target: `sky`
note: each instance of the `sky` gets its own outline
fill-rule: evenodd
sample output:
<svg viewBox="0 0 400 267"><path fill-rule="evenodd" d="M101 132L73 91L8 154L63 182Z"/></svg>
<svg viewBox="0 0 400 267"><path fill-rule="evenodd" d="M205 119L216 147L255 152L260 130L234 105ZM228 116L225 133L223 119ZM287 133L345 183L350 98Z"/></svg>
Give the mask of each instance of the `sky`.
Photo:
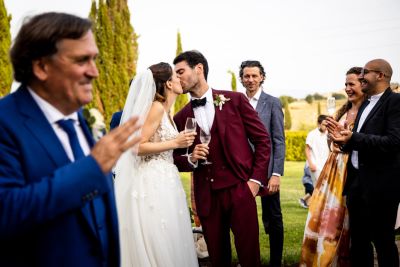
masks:
<svg viewBox="0 0 400 267"><path fill-rule="evenodd" d="M139 54L137 72L144 70L149 66L160 61L171 63L175 57L177 32L181 33L183 50L197 49L204 54L208 61L210 70L208 81L212 88L229 90L231 78L227 70L233 70L238 77L240 63L245 60L259 60L264 67L266 74L264 90L274 96L288 95L299 98L315 93L325 94L343 89L346 71L353 66L363 66L370 60L377 58L387 59L393 69L392 82L400 82L400 0L394 0L278 0L204 0L200 1L188 0L128 0L132 24L139 37ZM15 36L25 17L48 11L62 11L85 17L89 14L91 0L5 0L6 9L12 14L11 28L12 36ZM244 91L239 80L238 91Z"/></svg>

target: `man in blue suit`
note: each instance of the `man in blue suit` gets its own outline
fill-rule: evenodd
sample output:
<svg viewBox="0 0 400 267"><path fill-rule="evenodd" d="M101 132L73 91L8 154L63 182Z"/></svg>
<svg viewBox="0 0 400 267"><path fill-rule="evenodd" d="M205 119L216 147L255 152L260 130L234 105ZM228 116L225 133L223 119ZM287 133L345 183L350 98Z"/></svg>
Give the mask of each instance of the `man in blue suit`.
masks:
<svg viewBox="0 0 400 267"><path fill-rule="evenodd" d="M24 23L14 41L10 54L13 67L15 80L22 84L16 92L5 97L0 102L0 266L83 266L87 267L104 266L119 266L119 249L118 226L112 181L110 170L122 153L138 142L138 137L129 141L129 136L137 130L137 118L132 119L101 139L95 145L81 113L80 108L92 100L92 80L98 76L95 61L98 51L91 29L90 20L62 13L45 13L33 17Z"/></svg>
<svg viewBox="0 0 400 267"><path fill-rule="evenodd" d="M268 187L270 194L261 197L262 209L262 218L265 231L270 236L270 267L281 266L284 236L282 215L280 203L280 196L279 192L280 186L280 178L283 174L284 170L285 150L285 140L283 116L282 107L279 99L263 92L262 84L265 79L265 72L263 67L259 61L249 60L241 63L239 76L243 85L246 89L246 95L254 109L257 111L259 116L270 136L271 144L271 155L269 163L267 176L268 182Z"/></svg>

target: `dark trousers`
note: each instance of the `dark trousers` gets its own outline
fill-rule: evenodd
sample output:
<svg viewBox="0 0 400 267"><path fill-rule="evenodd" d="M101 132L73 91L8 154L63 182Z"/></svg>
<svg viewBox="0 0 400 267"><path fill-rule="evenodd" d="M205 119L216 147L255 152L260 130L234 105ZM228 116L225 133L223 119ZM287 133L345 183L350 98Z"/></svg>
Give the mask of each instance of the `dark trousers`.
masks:
<svg viewBox="0 0 400 267"><path fill-rule="evenodd" d="M231 260L230 229L234 235L235 245L240 265L243 267L255 267L260 266L259 233L256 202L246 182L241 182L228 188L211 191L211 208L209 216L201 216L200 219L212 265L216 267L231 267Z"/></svg>
<svg viewBox="0 0 400 267"><path fill-rule="evenodd" d="M369 198L358 192L355 193L350 190L347 194L347 205L349 213L350 226L351 244L350 252L351 266L357 266L374 267L374 261L372 242L374 244L377 254L379 267L399 267L399 259L398 250L395 241L394 227L397 214L397 210L398 202L382 197L377 197L373 199Z"/></svg>
<svg viewBox="0 0 400 267"><path fill-rule="evenodd" d="M270 250L270 266L273 267L277 266L281 266L282 258L283 247L284 237L284 233L282 215L280 203L280 192L274 194L265 196L261 198L262 208L262 219L264 227L266 234L269 234Z"/></svg>

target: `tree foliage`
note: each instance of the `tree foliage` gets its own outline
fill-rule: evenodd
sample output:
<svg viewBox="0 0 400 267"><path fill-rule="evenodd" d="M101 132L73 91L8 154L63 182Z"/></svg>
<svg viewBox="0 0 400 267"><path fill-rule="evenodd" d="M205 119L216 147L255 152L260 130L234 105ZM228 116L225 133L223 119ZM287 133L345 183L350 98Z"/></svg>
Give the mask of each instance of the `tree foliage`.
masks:
<svg viewBox="0 0 400 267"><path fill-rule="evenodd" d="M0 97L1 97L9 93L10 91L13 78L12 77L12 69L10 60L9 55L9 51L11 44L10 23L11 19L11 15L8 15L5 5L3 0L0 0Z"/></svg>
<svg viewBox="0 0 400 267"><path fill-rule="evenodd" d="M327 98L317 93L316 92L313 96L314 100L323 100Z"/></svg>
<svg viewBox="0 0 400 267"><path fill-rule="evenodd" d="M319 101L317 107L317 112L318 116L321 115L321 105Z"/></svg>
<svg viewBox="0 0 400 267"><path fill-rule="evenodd" d="M284 95L282 96L279 97L279 98L281 102L281 103L283 107L284 101L285 101L289 102L287 103L289 104L296 101L297 99L293 97Z"/></svg>
<svg viewBox="0 0 400 267"><path fill-rule="evenodd" d="M176 113L187 104L189 100L188 98L188 94L182 94L177 97L177 98L174 105L174 113ZM183 52L181 40L181 35L179 31L178 30L177 37L177 43L176 56L177 56Z"/></svg>
<svg viewBox="0 0 400 267"><path fill-rule="evenodd" d="M314 100L313 96L312 95L308 95L305 97L305 101L309 104L312 104Z"/></svg>
<svg viewBox="0 0 400 267"><path fill-rule="evenodd" d="M228 70L228 72L231 76L231 87L232 91L236 92L237 90L237 80L236 76L234 72L230 70Z"/></svg>
<svg viewBox="0 0 400 267"><path fill-rule="evenodd" d="M99 70L99 76L94 83L94 100L89 107L97 107L104 116L106 121L109 121L113 113L123 108L129 87L129 82L136 73L137 60L138 56L138 45L137 41L138 37L134 31L134 29L130 23L130 14L126 0L99 0L97 6L95 1L92 2L90 17L93 22L93 29L99 51L97 66Z"/></svg>
<svg viewBox="0 0 400 267"><path fill-rule="evenodd" d="M283 103L284 113L284 126L285 130L290 130L292 126L292 121L290 112L289 107L288 101L285 98Z"/></svg>
<svg viewBox="0 0 400 267"><path fill-rule="evenodd" d="M344 94L338 93L332 93L332 97L333 97L337 100L346 99L347 98Z"/></svg>

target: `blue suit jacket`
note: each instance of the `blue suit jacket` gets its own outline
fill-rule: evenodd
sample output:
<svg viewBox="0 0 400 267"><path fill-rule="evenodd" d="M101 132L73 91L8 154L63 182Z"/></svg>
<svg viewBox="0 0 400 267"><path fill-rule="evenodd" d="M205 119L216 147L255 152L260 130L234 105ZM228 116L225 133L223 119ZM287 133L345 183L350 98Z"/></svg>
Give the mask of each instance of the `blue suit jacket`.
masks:
<svg viewBox="0 0 400 267"><path fill-rule="evenodd" d="M268 94L262 91L256 107L256 110L262 122L266 128L270 136L271 144L271 154L268 171L268 179L271 177L272 173L284 174L285 148L285 135L283 121L283 116L282 107L279 99Z"/></svg>
<svg viewBox="0 0 400 267"><path fill-rule="evenodd" d="M71 163L54 131L42 112L26 88L21 87L14 93L9 95L0 101L0 266L119 266L119 250L118 227L112 180L111 175L104 175L91 155ZM99 225L95 218L99 200L104 206L106 225ZM81 114L79 114L79 120L89 144L93 146L93 140ZM108 242L101 242L98 233L100 228L105 226L108 233ZM108 258L105 257L104 247L108 247Z"/></svg>

